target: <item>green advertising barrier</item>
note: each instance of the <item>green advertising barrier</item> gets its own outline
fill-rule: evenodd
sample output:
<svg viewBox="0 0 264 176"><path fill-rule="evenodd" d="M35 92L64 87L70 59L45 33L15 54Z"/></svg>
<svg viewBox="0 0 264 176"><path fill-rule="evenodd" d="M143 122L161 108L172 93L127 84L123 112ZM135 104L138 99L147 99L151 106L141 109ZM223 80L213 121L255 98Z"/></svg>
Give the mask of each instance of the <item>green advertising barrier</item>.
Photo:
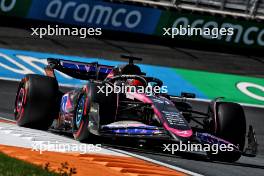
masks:
<svg viewBox="0 0 264 176"><path fill-rule="evenodd" d="M264 49L264 23L259 23L252 21L248 21L240 19L234 19L227 17L222 17L193 14L167 11L163 11L159 22L156 29L155 34L162 37L172 38L168 35L164 35L165 31L164 28L168 29L169 28L180 28L180 26L187 28L219 28L217 29L226 28L233 28L233 35L220 35L216 38L212 39L213 38L209 36L197 35L181 35L183 36L178 35L174 37L175 42L179 41L190 41L200 43L215 44L219 44L222 46L233 46L237 48Z"/></svg>
<svg viewBox="0 0 264 176"><path fill-rule="evenodd" d="M264 78L258 78L243 76L227 74L216 73L201 71L197 71L182 69L175 68L174 71L184 79L190 83L206 96L209 99L213 99L217 97L225 97L225 100L248 104L264 105Z"/></svg>
<svg viewBox="0 0 264 176"><path fill-rule="evenodd" d="M26 17L28 12L31 5L31 1L33 0L1 0L0 3L0 15L12 16L21 17Z"/></svg>

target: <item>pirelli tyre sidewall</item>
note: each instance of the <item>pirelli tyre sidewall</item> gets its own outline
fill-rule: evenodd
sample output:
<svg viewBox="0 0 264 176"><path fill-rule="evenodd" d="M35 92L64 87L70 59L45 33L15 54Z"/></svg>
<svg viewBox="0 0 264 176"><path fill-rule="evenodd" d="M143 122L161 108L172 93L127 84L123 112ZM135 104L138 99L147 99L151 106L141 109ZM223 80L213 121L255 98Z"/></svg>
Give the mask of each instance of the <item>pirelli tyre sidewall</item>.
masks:
<svg viewBox="0 0 264 176"><path fill-rule="evenodd" d="M16 96L14 114L18 125L20 126L38 129L48 129L52 123L53 120L57 115L59 111L58 94L58 83L56 79L51 77L41 75L29 74L23 78L19 84L18 89Z"/></svg>
<svg viewBox="0 0 264 176"><path fill-rule="evenodd" d="M116 110L117 106L117 94L112 93L107 95L99 91L99 87L105 85L102 83L97 83L91 82L86 85L83 88L76 103L72 125L73 129L73 135L76 140L83 142L90 142L88 143L94 142L94 135L90 131L92 127L95 131L96 130L100 129L101 124L102 125L108 124L115 121ZM95 122L93 123L90 122L92 117ZM91 113L91 108L94 109Z"/></svg>
<svg viewBox="0 0 264 176"><path fill-rule="evenodd" d="M246 120L244 112L242 106L236 103L226 102L218 102L216 106L216 122L214 122L216 126L216 128L215 135L237 146L238 146L240 151L243 151L245 143L246 129ZM229 162L234 162L238 160L241 156L241 152L237 151L219 151L218 154L211 154L209 151L208 155L211 159Z"/></svg>
<svg viewBox="0 0 264 176"><path fill-rule="evenodd" d="M74 116L72 122L72 129L73 135L76 141L77 140L83 142L87 142L91 139L92 135L89 131L88 126L90 118L89 114L90 112L90 106L92 101L91 98L91 93L89 85L85 85L87 86L84 86L80 93L78 98L76 104L74 112Z"/></svg>

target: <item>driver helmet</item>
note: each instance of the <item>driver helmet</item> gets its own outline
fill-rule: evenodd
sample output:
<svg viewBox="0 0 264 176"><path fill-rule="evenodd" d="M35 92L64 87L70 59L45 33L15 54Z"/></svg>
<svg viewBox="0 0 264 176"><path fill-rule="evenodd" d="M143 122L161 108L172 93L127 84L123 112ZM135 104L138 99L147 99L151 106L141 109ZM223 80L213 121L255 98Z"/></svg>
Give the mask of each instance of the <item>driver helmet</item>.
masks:
<svg viewBox="0 0 264 176"><path fill-rule="evenodd" d="M145 85L140 81L136 79L133 79L129 81L129 85L132 86L136 86L136 87Z"/></svg>

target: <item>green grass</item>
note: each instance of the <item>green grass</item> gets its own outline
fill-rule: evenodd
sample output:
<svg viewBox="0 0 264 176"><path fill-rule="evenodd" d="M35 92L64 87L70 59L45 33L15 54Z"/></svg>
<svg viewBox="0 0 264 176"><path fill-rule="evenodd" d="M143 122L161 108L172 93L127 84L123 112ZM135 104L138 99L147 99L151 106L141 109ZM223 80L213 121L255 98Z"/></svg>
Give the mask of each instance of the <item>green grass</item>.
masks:
<svg viewBox="0 0 264 176"><path fill-rule="evenodd" d="M34 165L8 156L2 153L0 153L0 176L57 176L60 174L53 173L46 170L45 170L39 166Z"/></svg>

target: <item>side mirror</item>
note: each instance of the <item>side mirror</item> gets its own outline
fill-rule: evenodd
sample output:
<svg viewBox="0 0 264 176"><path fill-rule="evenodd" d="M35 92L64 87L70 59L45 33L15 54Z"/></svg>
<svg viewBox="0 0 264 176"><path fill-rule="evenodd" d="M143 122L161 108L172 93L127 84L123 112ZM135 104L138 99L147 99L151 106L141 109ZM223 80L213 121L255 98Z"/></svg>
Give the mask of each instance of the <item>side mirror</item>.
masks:
<svg viewBox="0 0 264 176"><path fill-rule="evenodd" d="M193 93L182 92L181 95L181 97L190 98L196 98L196 95Z"/></svg>

